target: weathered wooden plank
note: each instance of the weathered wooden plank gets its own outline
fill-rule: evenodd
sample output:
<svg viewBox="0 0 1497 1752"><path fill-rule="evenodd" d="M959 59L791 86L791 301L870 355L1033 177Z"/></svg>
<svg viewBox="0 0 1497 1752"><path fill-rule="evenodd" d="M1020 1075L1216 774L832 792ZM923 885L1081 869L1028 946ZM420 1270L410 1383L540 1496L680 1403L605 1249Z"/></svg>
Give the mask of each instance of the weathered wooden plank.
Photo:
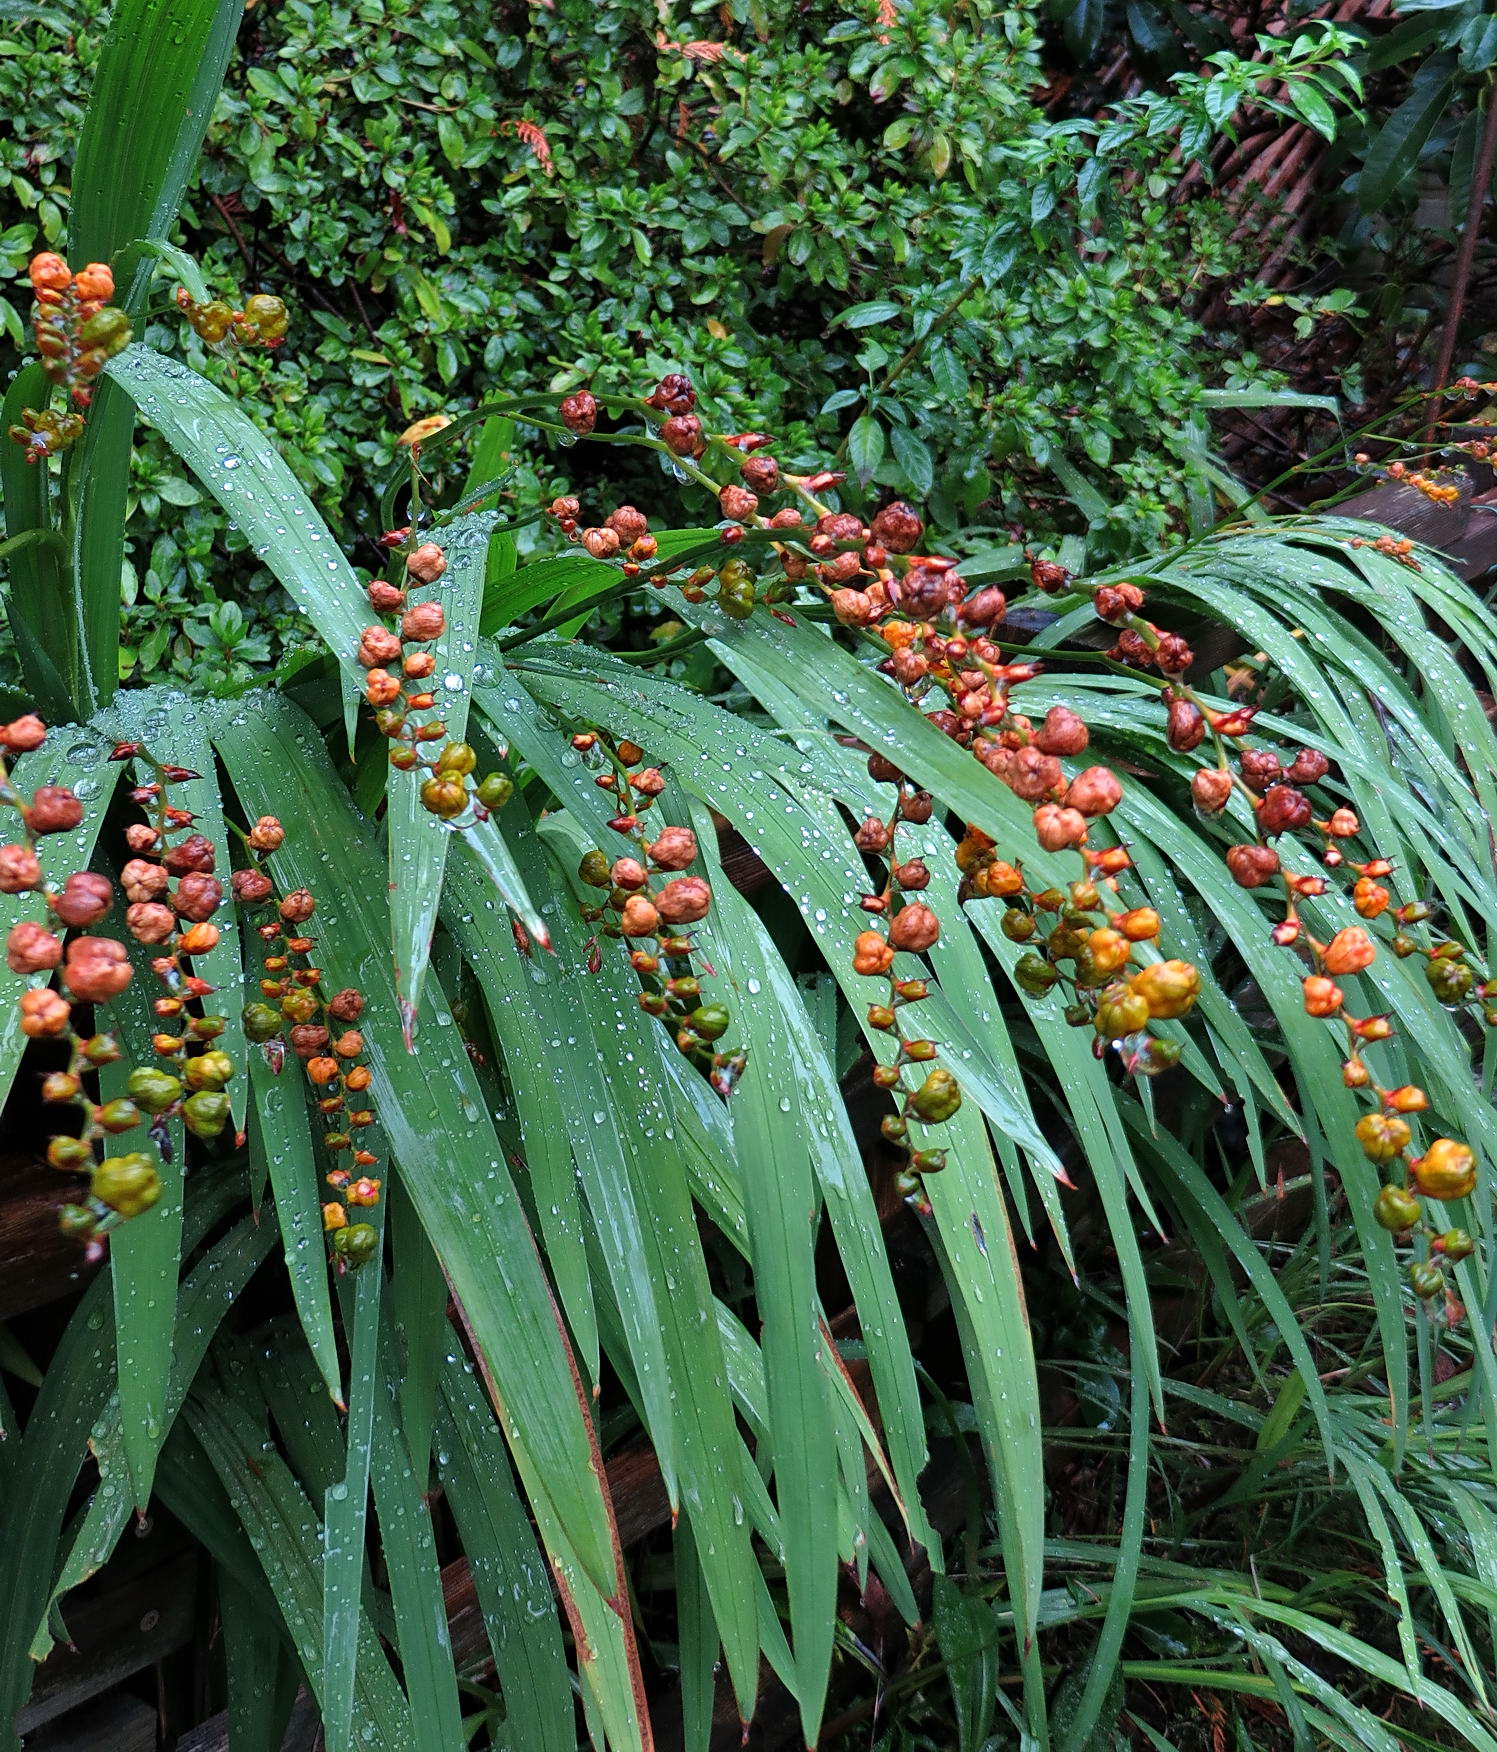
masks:
<svg viewBox="0 0 1497 1752"><path fill-rule="evenodd" d="M23 1736L109 1690L136 1673L191 1643L196 1631L197 1557L190 1550L66 1610L71 1645L57 1648L38 1669L30 1698L17 1717L17 1729Z"/></svg>
<svg viewBox="0 0 1497 1752"><path fill-rule="evenodd" d="M56 1722L25 1737L26 1752L157 1752L157 1712L140 1699L126 1693L118 1693L89 1703L59 1718Z"/></svg>

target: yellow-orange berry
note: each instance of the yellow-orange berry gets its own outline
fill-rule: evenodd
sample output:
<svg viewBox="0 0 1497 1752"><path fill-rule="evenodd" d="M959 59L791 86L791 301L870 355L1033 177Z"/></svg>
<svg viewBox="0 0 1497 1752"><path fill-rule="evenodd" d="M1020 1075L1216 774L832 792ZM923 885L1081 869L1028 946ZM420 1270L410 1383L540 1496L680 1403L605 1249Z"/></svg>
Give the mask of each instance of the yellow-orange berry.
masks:
<svg viewBox="0 0 1497 1752"><path fill-rule="evenodd" d="M1423 1155L1411 1164L1410 1173L1419 1191L1427 1196L1442 1200L1468 1197L1476 1187L1475 1155L1468 1146L1456 1140L1441 1137L1434 1140Z"/></svg>

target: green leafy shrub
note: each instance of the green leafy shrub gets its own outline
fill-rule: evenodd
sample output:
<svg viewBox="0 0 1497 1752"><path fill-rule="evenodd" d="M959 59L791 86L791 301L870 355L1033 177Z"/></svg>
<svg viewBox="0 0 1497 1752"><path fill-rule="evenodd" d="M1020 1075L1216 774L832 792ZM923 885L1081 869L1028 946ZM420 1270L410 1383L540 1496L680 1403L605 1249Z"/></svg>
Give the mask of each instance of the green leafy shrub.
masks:
<svg viewBox="0 0 1497 1752"><path fill-rule="evenodd" d="M1338 38L1302 38L1255 67L1231 58L1094 124L1049 124L1035 104L1043 79L1037 13L1024 7L903 0L884 23L875 0L802 8L772 21L742 0L728 14L663 15L649 2L493 7L295 0L248 14L181 235L218 295L278 290L297 307L290 344L275 357L214 364L193 341L186 356L258 406L318 505L347 540L408 419L463 407L519 381L555 387L686 367L724 429L770 428L806 459L843 448L864 481L927 499L938 527L1006 544L1013 525L1043 544L1074 533L1101 562L1178 531L1201 478L1200 388L1220 370L1188 312L1193 292L1237 263L1210 201L1172 207L1169 188L1244 102L1264 101L1276 69L1303 103L1319 102ZM231 540L233 584L207 567L203 510L154 529L147 508L132 536L126 659L188 675L278 656L298 632L273 581ZM24 124L0 151L22 218L3 238L13 264L58 235L67 199L57 172L74 134L102 11L90 0L62 28L49 14L8 26L16 52L0 63L0 94ZM249 613L255 645L225 649L197 611L230 589ZM565 485L565 468L531 450L518 459L517 489ZM143 490L190 496L158 451L144 465ZM174 325L149 330L154 345L175 346Z"/></svg>

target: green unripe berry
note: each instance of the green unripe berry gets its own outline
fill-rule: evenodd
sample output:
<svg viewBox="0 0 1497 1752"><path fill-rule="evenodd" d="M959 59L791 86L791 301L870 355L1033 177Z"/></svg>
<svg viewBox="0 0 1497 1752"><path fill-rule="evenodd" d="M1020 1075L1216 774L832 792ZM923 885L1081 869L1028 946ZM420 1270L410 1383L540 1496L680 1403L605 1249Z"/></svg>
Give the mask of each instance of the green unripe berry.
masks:
<svg viewBox="0 0 1497 1752"><path fill-rule="evenodd" d="M95 1214L82 1205L66 1204L59 1210L59 1230L63 1235L73 1239L86 1240L92 1237L97 1225Z"/></svg>
<svg viewBox="0 0 1497 1752"><path fill-rule="evenodd" d="M187 1086L193 1090L221 1090L234 1074L234 1066L228 1055L218 1050L211 1050L185 1061L184 1073Z"/></svg>
<svg viewBox="0 0 1497 1752"><path fill-rule="evenodd" d="M140 1067L130 1073L127 1085L131 1099L143 1112L153 1115L160 1114L173 1105L183 1094L183 1084L179 1078L152 1067Z"/></svg>
<svg viewBox="0 0 1497 1752"><path fill-rule="evenodd" d="M437 761L437 772L441 774L464 776L471 773L476 768L477 756L471 746L464 743L448 743L441 752Z"/></svg>
<svg viewBox="0 0 1497 1752"><path fill-rule="evenodd" d="M247 1036L252 1042L263 1043L276 1037L281 1033L283 1022L282 1015L264 1003L254 1003L245 1007L242 1018Z"/></svg>
<svg viewBox="0 0 1497 1752"><path fill-rule="evenodd" d="M230 306L221 300L212 300L189 311L189 321L202 340L211 344L222 342L229 334L234 314Z"/></svg>
<svg viewBox="0 0 1497 1752"><path fill-rule="evenodd" d="M131 337L130 320L124 311L116 307L106 306L87 319L81 327L80 338L85 348L99 350L112 357L128 345Z"/></svg>
<svg viewBox="0 0 1497 1752"><path fill-rule="evenodd" d="M121 1098L102 1105L96 1112L96 1120L104 1130L112 1134L124 1132L140 1124L142 1117L142 1111L134 1100Z"/></svg>
<svg viewBox="0 0 1497 1752"><path fill-rule="evenodd" d="M47 1149L47 1158L50 1165L59 1170L72 1171L93 1166L93 1151L91 1146L79 1138L68 1136L57 1136L50 1140Z"/></svg>
<svg viewBox="0 0 1497 1752"><path fill-rule="evenodd" d="M377 1230L371 1224L361 1223L347 1226L332 1232L332 1247L336 1255L352 1268L356 1268L373 1258L378 1249L379 1237Z"/></svg>
<svg viewBox="0 0 1497 1752"><path fill-rule="evenodd" d="M245 302L243 315L256 331L260 340L267 343L278 341L284 337L289 326L289 319L285 304L279 297L268 294L254 294Z"/></svg>
<svg viewBox="0 0 1497 1752"><path fill-rule="evenodd" d="M429 777L422 782L419 795L422 806L429 812L443 819L451 819L462 813L468 803L468 793L466 785L461 778L449 775Z"/></svg>
<svg viewBox="0 0 1497 1752"><path fill-rule="evenodd" d="M486 809L493 811L504 807L514 794L514 781L506 774L497 772L486 775L477 788L477 797L480 804Z"/></svg>
<svg viewBox="0 0 1497 1752"><path fill-rule="evenodd" d="M182 1105L182 1118L193 1135L203 1139L217 1137L223 1132L230 1116L230 1104L227 1096L219 1091L201 1090L188 1096Z"/></svg>
<svg viewBox="0 0 1497 1752"><path fill-rule="evenodd" d="M1149 1020L1149 1006L1146 998L1120 981L1104 990L1099 1002L1095 1019L1095 1030L1106 1040L1118 1040L1145 1028Z"/></svg>
<svg viewBox="0 0 1497 1752"><path fill-rule="evenodd" d="M94 1171L90 1189L92 1196L126 1218L137 1216L158 1202L162 1189L159 1175L150 1157L139 1151L104 1160Z"/></svg>
<svg viewBox="0 0 1497 1752"><path fill-rule="evenodd" d="M1416 1261L1411 1263L1408 1269L1409 1282L1414 1294L1422 1300L1429 1300L1441 1294L1445 1287L1445 1279L1439 1268L1427 1261Z"/></svg>
<svg viewBox="0 0 1497 1752"><path fill-rule="evenodd" d="M689 1018L690 1026L702 1040L715 1041L727 1031L731 1020L728 1010L722 1005L713 1004L703 1006L693 1011Z"/></svg>
<svg viewBox="0 0 1497 1752"><path fill-rule="evenodd" d="M732 589L725 583L720 587L716 600L718 605L730 618L742 621L751 615L755 602L753 586L750 582Z"/></svg>
<svg viewBox="0 0 1497 1752"><path fill-rule="evenodd" d="M591 887L606 889L612 886L609 861L603 851L594 849L585 854L579 865L578 874L581 881Z"/></svg>
<svg viewBox="0 0 1497 1752"><path fill-rule="evenodd" d="M1446 1258L1452 1261L1457 1261L1467 1258L1475 1251L1476 1243L1472 1236L1465 1230L1460 1228L1453 1228L1440 1236L1441 1250Z"/></svg>
<svg viewBox="0 0 1497 1752"><path fill-rule="evenodd" d="M1182 1046L1177 1040L1156 1038L1150 1040L1136 1067L1144 1074L1151 1076L1172 1068L1178 1063L1182 1054Z"/></svg>
<svg viewBox="0 0 1497 1752"><path fill-rule="evenodd" d="M286 993L279 1002L282 1016L296 1024L310 1023L318 1013L318 1000L311 991L301 987L296 987Z"/></svg>
<svg viewBox="0 0 1497 1752"><path fill-rule="evenodd" d="M936 1067L931 1070L911 1099L910 1107L916 1118L927 1124L941 1123L950 1119L960 1108L962 1101L961 1087L951 1072L943 1067Z"/></svg>
<svg viewBox="0 0 1497 1752"><path fill-rule="evenodd" d="M1374 1215L1378 1225L1392 1233L1398 1233L1408 1229L1419 1220L1422 1210L1419 1200L1403 1186L1386 1185L1379 1193L1374 1206Z"/></svg>
<svg viewBox="0 0 1497 1752"><path fill-rule="evenodd" d="M1032 951L1019 958L1014 969L1014 977L1023 992L1031 996L1042 996L1049 992L1059 980L1059 972L1042 956Z"/></svg>
<svg viewBox="0 0 1497 1752"><path fill-rule="evenodd" d="M1448 1007L1458 1006L1468 997L1474 983L1474 975L1470 967L1459 961L1437 957L1429 961L1426 968L1426 976L1429 986L1440 1003Z"/></svg>

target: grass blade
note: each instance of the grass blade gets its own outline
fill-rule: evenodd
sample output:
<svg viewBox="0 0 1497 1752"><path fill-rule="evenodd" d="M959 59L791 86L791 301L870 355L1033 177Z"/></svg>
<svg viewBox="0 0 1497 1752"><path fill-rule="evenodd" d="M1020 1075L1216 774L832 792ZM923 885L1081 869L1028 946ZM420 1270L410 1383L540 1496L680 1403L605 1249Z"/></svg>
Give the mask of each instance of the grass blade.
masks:
<svg viewBox="0 0 1497 1752"><path fill-rule="evenodd" d="M419 1722L421 1752L463 1752L466 1745L431 1516L398 1426L388 1379L378 1382L374 1417L373 1486L394 1610L402 1671L414 1721Z"/></svg>
<svg viewBox="0 0 1497 1752"><path fill-rule="evenodd" d="M444 1366L436 1414L439 1471L459 1531L486 1628L516 1745L539 1752L575 1752L570 1682L550 1574L516 1489L504 1443L470 1369L451 1359Z"/></svg>
<svg viewBox="0 0 1497 1752"><path fill-rule="evenodd" d="M85 1458L88 1434L105 1407L111 1379L114 1335L107 1282L97 1278L81 1299L52 1358L30 1414L8 1480L6 1535L0 1543L0 1747L6 1752L21 1752L12 1724L32 1685L32 1667L29 1652L38 1624L44 1621L58 1542L74 1483Z"/></svg>
<svg viewBox="0 0 1497 1752"><path fill-rule="evenodd" d="M51 723L64 723L91 710L81 681L78 619L64 607L69 601L62 540L56 529L48 469L34 465L19 445L7 443L0 455L0 508L7 543L18 543L5 556L8 578L6 612L28 690L39 712ZM52 388L38 362L16 372L0 405L0 420L7 429L20 423L24 407L45 408Z"/></svg>
<svg viewBox="0 0 1497 1752"><path fill-rule="evenodd" d="M260 1598L241 1584L230 1570L217 1570L217 1596L222 1627L227 1684L228 1735L236 1752L279 1752L295 1699L300 1673L287 1648L281 1627L274 1618L267 1620Z"/></svg>
<svg viewBox="0 0 1497 1752"><path fill-rule="evenodd" d="M173 1363L164 1421L171 1428L220 1323L270 1249L270 1231L246 1217L208 1251L183 1282L177 1305L177 1323L172 1348ZM130 1520L130 1494L120 1482L124 1466L122 1414L117 1390L88 1438L101 1478L72 1541L49 1602L49 1608L95 1573L109 1558ZM34 1662L44 1660L53 1643L45 1615L30 1650ZM186 1231L189 1248L203 1223L203 1200L189 1200ZM210 1207L221 1212L222 1198Z"/></svg>
<svg viewBox="0 0 1497 1752"><path fill-rule="evenodd" d="M357 1679L375 1402L381 1390L378 1377L379 1321L384 1274L383 1247L360 1271L342 1299L350 1346L348 1409L344 1474L328 1487L324 1500L323 1573L323 1686L320 1694L328 1752L353 1752L353 1705Z"/></svg>
<svg viewBox="0 0 1497 1752"><path fill-rule="evenodd" d="M194 1393L184 1410L190 1429L206 1453L277 1603L308 1681L323 1710L325 1729L329 1727L323 1640L321 1525L282 1457L266 1437L266 1428L236 1395L231 1385L220 1377L211 1393ZM366 1614L359 1614L357 1680L350 1716L356 1708L361 1747L382 1752L416 1752L419 1744L404 1697Z"/></svg>

